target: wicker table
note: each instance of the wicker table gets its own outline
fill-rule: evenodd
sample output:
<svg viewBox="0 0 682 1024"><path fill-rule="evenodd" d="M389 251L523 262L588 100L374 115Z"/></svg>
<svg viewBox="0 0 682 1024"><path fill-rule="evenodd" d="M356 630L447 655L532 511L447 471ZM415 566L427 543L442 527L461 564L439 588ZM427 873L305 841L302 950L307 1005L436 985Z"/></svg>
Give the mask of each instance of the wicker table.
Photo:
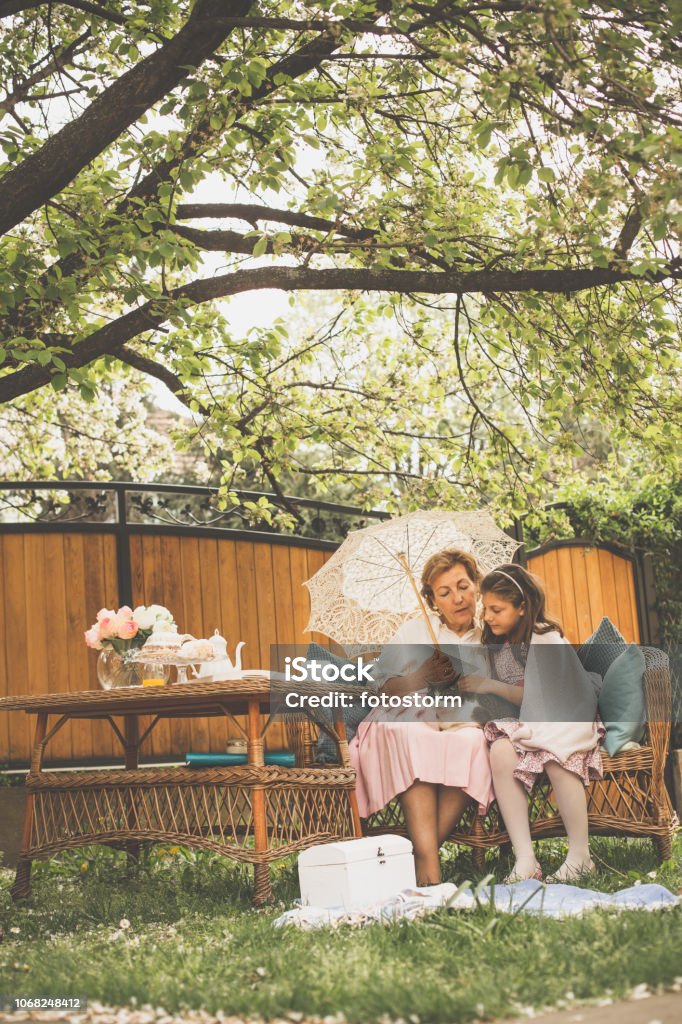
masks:
<svg viewBox="0 0 682 1024"><path fill-rule="evenodd" d="M332 732L338 745L341 765L325 767L285 767L264 765L264 736L271 722L271 684L266 674L244 674L241 679L138 688L0 698L0 710L20 710L37 716L31 765L27 780L27 804L20 860L12 893L15 899L30 895L31 861L63 850L100 842L125 848L134 856L141 841L169 842L208 849L254 866L254 901L261 904L271 897L269 862L317 843L362 835L354 790L356 776L350 765L342 713L335 709ZM247 742L247 765L200 769L181 767L139 767L139 748L161 718L227 715ZM124 747L124 767L104 770L43 771L43 753L49 740L71 719L106 719ZM151 723L141 732L138 716L152 716ZM245 717L245 729L238 720Z"/></svg>

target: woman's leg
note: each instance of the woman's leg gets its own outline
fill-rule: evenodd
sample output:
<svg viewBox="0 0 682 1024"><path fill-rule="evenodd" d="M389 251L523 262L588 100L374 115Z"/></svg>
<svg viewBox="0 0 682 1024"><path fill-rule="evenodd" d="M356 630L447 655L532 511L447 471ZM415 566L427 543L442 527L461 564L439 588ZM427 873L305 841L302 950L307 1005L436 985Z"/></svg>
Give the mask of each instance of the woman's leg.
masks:
<svg viewBox="0 0 682 1024"><path fill-rule="evenodd" d="M516 862L509 878L513 880L520 880L534 877L539 869L532 844L528 814L528 802L525 788L512 774L519 760L519 756L510 741L506 738L497 740L491 745L490 758L495 796L514 850Z"/></svg>
<svg viewBox="0 0 682 1024"><path fill-rule="evenodd" d="M439 847L446 841L461 818L470 801L470 797L460 788L449 786L439 785L437 795L437 834Z"/></svg>
<svg viewBox="0 0 682 1024"><path fill-rule="evenodd" d="M412 842L414 851L417 885L438 884L441 880L439 858L437 785L416 781L399 796L409 836Z"/></svg>
<svg viewBox="0 0 682 1024"><path fill-rule="evenodd" d="M589 850L589 840L587 806L584 784L579 776L555 762L548 762L545 767L546 772L552 785L559 812L563 821L568 840L568 853L565 861L551 878L558 882L567 881L594 869Z"/></svg>

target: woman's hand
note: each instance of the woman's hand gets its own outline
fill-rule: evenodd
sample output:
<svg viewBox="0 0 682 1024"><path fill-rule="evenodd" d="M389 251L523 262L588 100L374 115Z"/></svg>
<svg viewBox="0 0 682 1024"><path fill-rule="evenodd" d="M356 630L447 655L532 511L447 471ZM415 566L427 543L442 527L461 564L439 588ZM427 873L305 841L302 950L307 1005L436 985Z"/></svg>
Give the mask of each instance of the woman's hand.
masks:
<svg viewBox="0 0 682 1024"><path fill-rule="evenodd" d="M461 676L459 683L459 690L463 693L470 694L479 693L477 694L498 693L499 684L494 680L473 674Z"/></svg>
<svg viewBox="0 0 682 1024"><path fill-rule="evenodd" d="M436 649L432 655L427 659L413 672L409 674L389 678L382 687L382 692L387 694L400 696L431 687L437 689L451 685L457 680L458 675L455 671L449 658L441 651Z"/></svg>
<svg viewBox="0 0 682 1024"><path fill-rule="evenodd" d="M441 650L436 649L432 655L427 659L413 675L420 688L431 686L437 688L445 687L451 684L457 679L457 675L449 658Z"/></svg>

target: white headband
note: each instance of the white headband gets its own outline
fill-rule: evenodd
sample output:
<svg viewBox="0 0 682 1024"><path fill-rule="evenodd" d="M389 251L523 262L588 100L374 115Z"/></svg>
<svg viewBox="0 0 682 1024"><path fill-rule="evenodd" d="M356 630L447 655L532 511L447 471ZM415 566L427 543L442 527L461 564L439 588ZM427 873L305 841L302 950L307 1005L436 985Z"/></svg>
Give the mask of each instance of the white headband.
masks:
<svg viewBox="0 0 682 1024"><path fill-rule="evenodd" d="M502 570L498 569L494 569L493 572L504 576L514 584L519 590L523 598L525 599L524 591L516 579L509 574Z"/></svg>

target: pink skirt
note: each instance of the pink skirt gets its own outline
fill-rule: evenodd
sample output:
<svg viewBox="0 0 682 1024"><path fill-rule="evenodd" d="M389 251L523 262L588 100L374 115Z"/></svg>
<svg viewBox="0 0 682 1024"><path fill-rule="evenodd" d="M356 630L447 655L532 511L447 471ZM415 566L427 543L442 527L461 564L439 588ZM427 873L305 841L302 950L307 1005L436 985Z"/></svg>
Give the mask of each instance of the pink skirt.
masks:
<svg viewBox="0 0 682 1024"><path fill-rule="evenodd" d="M440 731L426 723L417 721L401 721L399 715L392 721L375 721L370 714L360 725L350 747L350 757L357 774L356 790L360 815L365 818L381 809L397 795L407 790L416 781L460 788L478 804L479 812L483 814L494 798L487 743L481 728L474 727Z"/></svg>
<svg viewBox="0 0 682 1024"><path fill-rule="evenodd" d="M520 759L513 773L514 777L523 784L527 791L531 791L537 778L544 771L547 762L553 762L578 775L587 787L592 780L603 778L602 759L599 745L586 752L575 752L563 761L554 754L546 750L529 750L520 743L514 741L514 735L520 724L518 720L504 719L487 723L484 728L484 736L491 745L498 739L505 738L509 739L516 752L520 755ZM605 728L598 718L597 728L600 744L605 736Z"/></svg>

